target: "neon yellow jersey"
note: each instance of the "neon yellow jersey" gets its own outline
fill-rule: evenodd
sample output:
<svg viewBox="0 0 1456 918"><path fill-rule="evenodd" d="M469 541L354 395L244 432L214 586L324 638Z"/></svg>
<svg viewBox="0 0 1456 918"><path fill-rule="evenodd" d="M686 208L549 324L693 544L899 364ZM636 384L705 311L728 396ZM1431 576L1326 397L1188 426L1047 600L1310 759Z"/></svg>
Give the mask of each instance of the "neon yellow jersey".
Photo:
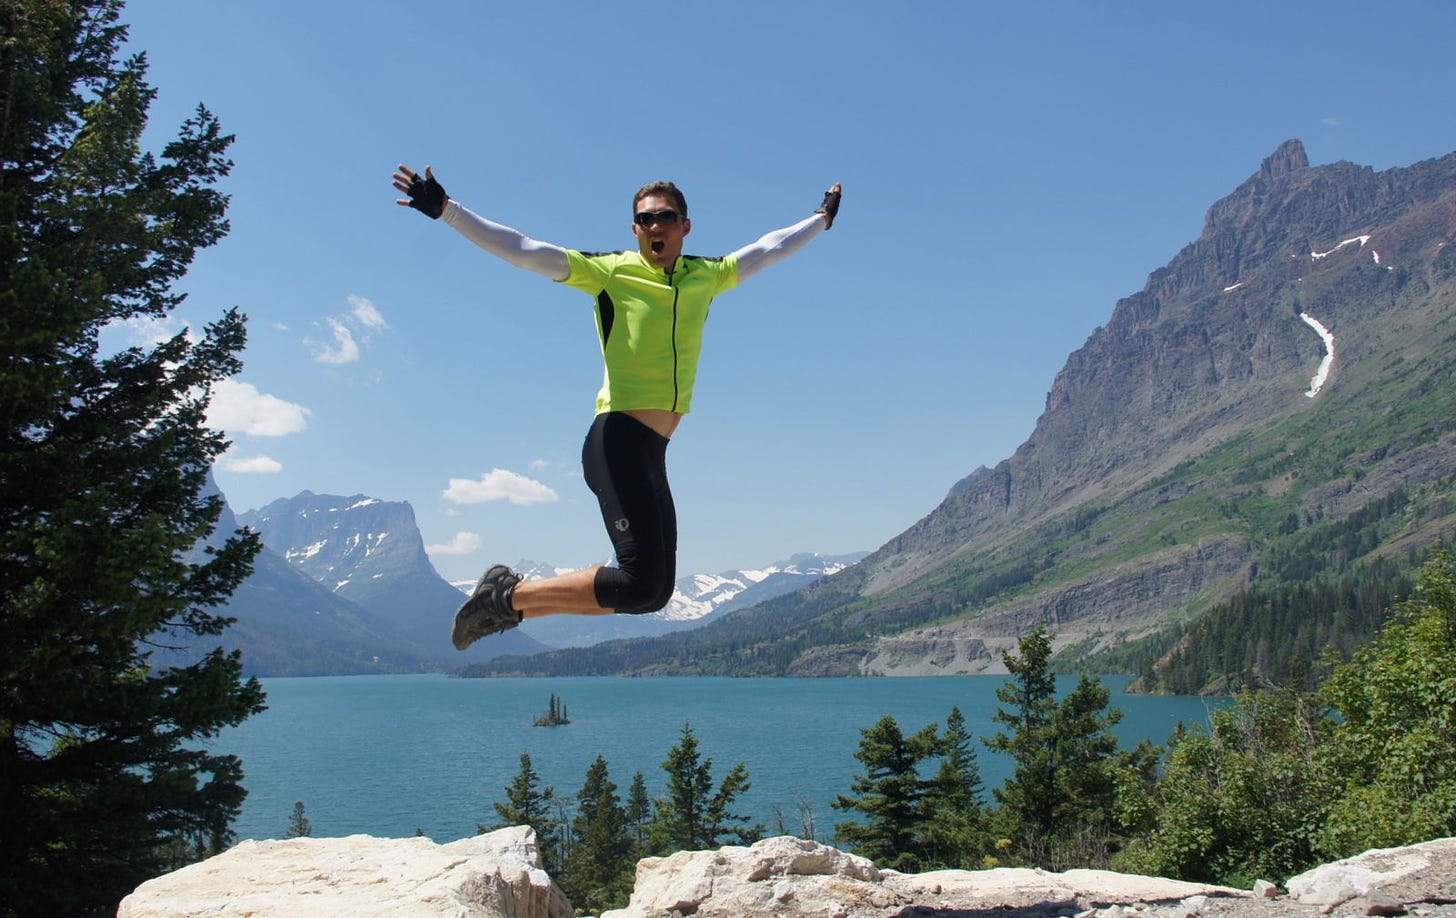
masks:
<svg viewBox="0 0 1456 918"><path fill-rule="evenodd" d="M671 275L646 261L639 252L587 253L567 249L570 274L561 282L596 297L596 320L605 365L604 382L597 399L596 414L639 409L663 409L685 414L690 410L705 324L712 299L738 283L738 258L732 255L719 258L680 256Z"/></svg>

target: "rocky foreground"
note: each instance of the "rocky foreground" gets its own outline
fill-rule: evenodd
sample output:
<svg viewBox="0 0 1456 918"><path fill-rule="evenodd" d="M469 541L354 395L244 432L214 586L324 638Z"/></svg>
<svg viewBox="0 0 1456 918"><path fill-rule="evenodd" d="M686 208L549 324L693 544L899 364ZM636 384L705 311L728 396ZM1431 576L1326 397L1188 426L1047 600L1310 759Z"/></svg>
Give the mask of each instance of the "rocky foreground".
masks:
<svg viewBox="0 0 1456 918"><path fill-rule="evenodd" d="M1404 848L1373 851L1290 878L1283 890L1262 882L1252 891L1093 870L1052 873L1034 869L946 870L911 875L880 869L867 860L815 842L784 836L741 847L682 853L639 861L634 892L627 908L606 912L601 918L755 918L762 916L834 918L1015 918L1283 918L1409 914L1421 918L1456 918L1456 837ZM533 832L518 826L441 845L426 838L386 839L368 837L245 842L223 854L145 883L121 903L117 918L347 916L351 918L447 916L454 918L569 918L574 909L540 865Z"/></svg>

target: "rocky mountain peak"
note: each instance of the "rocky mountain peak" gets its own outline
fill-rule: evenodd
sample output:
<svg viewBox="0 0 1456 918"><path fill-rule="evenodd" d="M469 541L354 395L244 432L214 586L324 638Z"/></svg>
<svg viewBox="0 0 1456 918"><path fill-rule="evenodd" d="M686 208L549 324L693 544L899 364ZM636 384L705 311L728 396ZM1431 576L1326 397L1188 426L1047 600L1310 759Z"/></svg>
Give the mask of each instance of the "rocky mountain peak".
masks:
<svg viewBox="0 0 1456 918"><path fill-rule="evenodd" d="M1284 142L1267 158L1263 161L1259 171L1260 176L1271 180L1309 168L1309 160L1302 142L1297 139L1291 139Z"/></svg>
<svg viewBox="0 0 1456 918"><path fill-rule="evenodd" d="M1210 208L1202 235L1149 277L1143 290L1119 301L1106 327L1096 330L1056 376L1036 433L1022 449L1061 447L1076 453L1072 463L1098 454L1121 461L1126 448L1167 456L1171 445L1230 422L1240 425L1258 411L1280 412L1286 390L1301 388L1321 353L1298 315L1313 311L1324 324L1355 320L1349 305L1368 296L1389 300L1401 283L1389 266L1430 257L1405 248L1435 245L1443 230L1423 212L1456 187L1456 156L1381 173L1345 162L1310 168L1303 145L1293 139L1282 144L1246 182ZM1322 260L1327 254L1355 241L1361 246L1375 234L1382 250L1359 259ZM1314 290L1340 291L1315 303ZM1076 437L1059 435L1065 423L1074 425ZM1111 451L1096 450L1097 442L1107 443Z"/></svg>
<svg viewBox="0 0 1456 918"><path fill-rule="evenodd" d="M290 499L281 499L240 517L241 522L257 530L265 541L305 574L336 591L350 592L346 587L398 567L422 568L429 567L411 506L404 502L379 500L362 495L349 496L319 495L305 491Z"/></svg>

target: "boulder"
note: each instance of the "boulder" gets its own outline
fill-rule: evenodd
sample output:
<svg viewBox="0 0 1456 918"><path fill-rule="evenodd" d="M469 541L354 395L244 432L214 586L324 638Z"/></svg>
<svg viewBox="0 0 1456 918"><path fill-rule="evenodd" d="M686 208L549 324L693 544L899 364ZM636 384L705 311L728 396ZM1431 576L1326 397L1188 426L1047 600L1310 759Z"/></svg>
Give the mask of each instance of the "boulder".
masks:
<svg viewBox="0 0 1456 918"><path fill-rule="evenodd" d="M1456 898L1456 838L1444 838L1406 847L1371 850L1356 856L1321 866L1289 879L1285 885L1291 897L1301 903L1327 907L1377 894L1404 902Z"/></svg>
<svg viewBox="0 0 1456 918"><path fill-rule="evenodd" d="M1101 904L1180 900L1197 895L1248 897L1247 892L1200 884L1125 875L1102 870L1073 870L1058 874L1035 869L943 870L911 875L876 868L870 861L812 841L783 836L763 840L750 847L729 846L715 851L679 852L668 857L644 859L638 863L634 891L626 908L605 912L600 918L668 918L675 915L714 918L760 915L778 918L866 918L917 913L1063 906L1074 911Z"/></svg>
<svg viewBox="0 0 1456 918"><path fill-rule="evenodd" d="M301 915L400 918L569 918L574 913L567 899L541 867L534 833L527 827L512 827L442 845L427 838L382 839L361 835L339 838L304 838L270 841L246 841L224 853L146 882L121 902L117 918L229 918L294 918Z"/></svg>

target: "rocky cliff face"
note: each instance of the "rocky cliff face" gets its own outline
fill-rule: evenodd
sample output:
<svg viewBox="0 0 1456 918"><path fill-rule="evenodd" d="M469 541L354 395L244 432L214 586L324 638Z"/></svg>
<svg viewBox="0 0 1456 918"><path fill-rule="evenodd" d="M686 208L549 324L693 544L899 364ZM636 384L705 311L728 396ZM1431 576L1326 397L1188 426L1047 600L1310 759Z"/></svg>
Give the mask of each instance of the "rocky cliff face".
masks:
<svg viewBox="0 0 1456 918"><path fill-rule="evenodd" d="M1113 634L1136 637L1152 631L1165 621L1168 607L1208 598L1225 598L1235 585L1243 583L1257 556L1254 544L1242 537L1212 538L1193 545L1171 547L1094 575L987 607L975 619L909 631L874 641L857 662L858 670L892 676L1004 673L1001 653L1015 650L1018 639L1038 623L1048 623L1052 630L1064 635Z"/></svg>
<svg viewBox="0 0 1456 918"><path fill-rule="evenodd" d="M1456 232L1456 155L1380 174L1345 162L1312 169L1300 142L1290 140L1269 157L1254 176L1209 210L1201 237L1150 276L1144 290L1119 302L1106 326L1095 331L1057 374L1034 432L1012 457L991 470L981 468L955 486L940 507L869 560L871 593L903 585L960 549L1099 497L1118 494L1227 439L1316 407L1305 394L1323 355L1322 341L1299 316L1307 312L1333 331L1340 345L1335 372L1343 383L1390 333L1381 327L1406 310L1405 323L1419 323L1425 310L1411 301L1433 285L1449 283Z"/></svg>
<svg viewBox="0 0 1456 918"><path fill-rule="evenodd" d="M448 597L448 604L458 605L458 594L434 570L429 561L411 507L406 502L385 501L360 495L349 497L318 495L305 491L290 499L282 499L240 517L240 522L258 531L264 542L299 571L342 596L365 605L397 610L400 603L418 602L419 593Z"/></svg>

